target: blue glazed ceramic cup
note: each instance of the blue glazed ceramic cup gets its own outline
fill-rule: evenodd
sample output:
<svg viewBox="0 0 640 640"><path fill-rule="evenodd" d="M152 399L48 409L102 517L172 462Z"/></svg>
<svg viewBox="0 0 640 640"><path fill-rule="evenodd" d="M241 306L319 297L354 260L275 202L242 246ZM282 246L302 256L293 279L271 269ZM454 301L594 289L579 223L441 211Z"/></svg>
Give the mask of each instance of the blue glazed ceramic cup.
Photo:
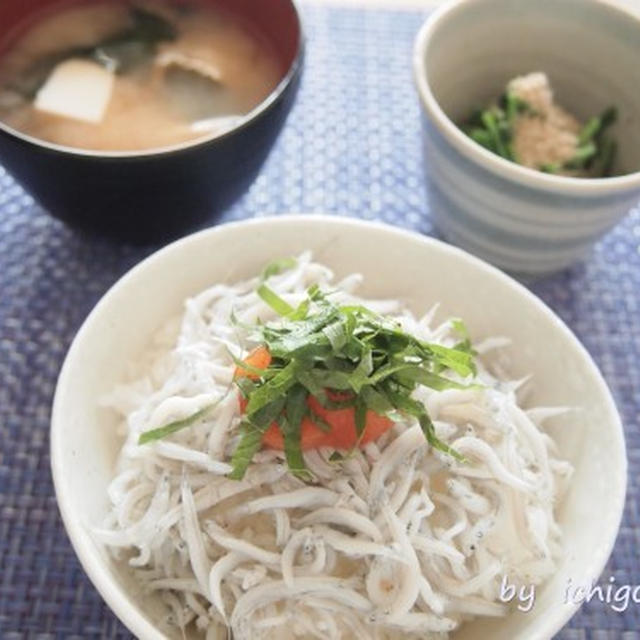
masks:
<svg viewBox="0 0 640 640"><path fill-rule="evenodd" d="M422 108L425 158L431 212L437 225L447 239L501 267L517 273L534 275L556 271L586 256L595 241L622 219L640 200L640 14L625 3L608 0L457 0L432 13L417 36L414 51L414 76ZM593 179L566 177L542 173L505 160L472 141L457 127L476 107L488 104L502 93L509 78L534 71L547 72L557 101L583 121L614 104L619 110L619 120L611 131L619 146L614 177Z"/></svg>

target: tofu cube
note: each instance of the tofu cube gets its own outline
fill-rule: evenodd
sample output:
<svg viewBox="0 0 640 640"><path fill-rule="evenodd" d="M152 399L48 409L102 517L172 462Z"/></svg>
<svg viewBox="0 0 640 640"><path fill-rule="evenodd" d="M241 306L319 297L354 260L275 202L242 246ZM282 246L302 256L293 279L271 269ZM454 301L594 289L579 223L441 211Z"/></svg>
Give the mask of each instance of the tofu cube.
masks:
<svg viewBox="0 0 640 640"><path fill-rule="evenodd" d="M58 64L38 92L35 99L34 106L37 110L76 120L92 123L98 123L102 121L113 90L114 75L97 63L81 59L71 59Z"/></svg>

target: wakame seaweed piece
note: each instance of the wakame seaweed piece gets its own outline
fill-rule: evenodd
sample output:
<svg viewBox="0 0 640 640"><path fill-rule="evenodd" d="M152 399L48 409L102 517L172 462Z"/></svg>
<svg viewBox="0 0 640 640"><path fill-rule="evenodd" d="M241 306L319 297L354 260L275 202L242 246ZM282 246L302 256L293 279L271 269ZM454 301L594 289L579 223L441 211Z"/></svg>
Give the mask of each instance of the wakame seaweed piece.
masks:
<svg viewBox="0 0 640 640"><path fill-rule="evenodd" d="M133 7L130 13L133 25L105 39L96 45L93 49L91 57L115 73L124 73L149 59L155 54L156 46L161 42L174 40L177 36L177 31L174 25L163 17L140 7Z"/></svg>
<svg viewBox="0 0 640 640"><path fill-rule="evenodd" d="M94 61L113 73L122 74L149 58L153 55L153 48L146 43L137 41L126 41L116 44L96 47L88 56Z"/></svg>
<svg viewBox="0 0 640 640"><path fill-rule="evenodd" d="M132 36L145 41L158 43L162 41L175 40L178 34L177 28L169 21L163 17L155 13L141 7L134 7L131 12L134 22L134 26L130 32Z"/></svg>

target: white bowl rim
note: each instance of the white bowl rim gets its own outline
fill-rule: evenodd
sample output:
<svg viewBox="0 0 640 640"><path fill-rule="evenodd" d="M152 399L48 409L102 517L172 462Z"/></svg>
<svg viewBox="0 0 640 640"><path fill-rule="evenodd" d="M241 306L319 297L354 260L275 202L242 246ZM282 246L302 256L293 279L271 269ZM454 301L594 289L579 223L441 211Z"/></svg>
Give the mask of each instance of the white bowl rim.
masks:
<svg viewBox="0 0 640 640"><path fill-rule="evenodd" d="M451 145L468 159L503 178L536 189L571 195L603 195L640 189L640 170L624 175L600 178L581 178L555 175L528 168L498 156L470 139L448 116L440 106L432 92L427 77L426 50L432 37L442 21L450 15L464 8L477 0L450 0L429 15L416 36L413 52L413 71L414 81L423 107L440 132ZM618 11L637 23L640 38L640 12L618 0L588 0L594 4L605 6Z"/></svg>
<svg viewBox="0 0 640 640"><path fill-rule="evenodd" d="M62 436L65 419L61 390L72 382L69 372L73 360L91 326L121 289L130 285L148 268L161 262L170 254L185 251L190 245L211 240L226 233L227 229L245 227L255 233L262 227L283 227L291 224L318 225L331 225L342 231L355 231L369 229L383 231L392 238L409 240L451 255L516 290L538 308L565 336L582 356L599 387L612 421L619 455L619 476L623 478L622 485L611 497L610 508L615 517L609 519L608 543L594 550L590 565L598 569L592 578L596 579L603 571L616 541L624 510L627 482L627 459L623 425L610 391L601 373L586 349L569 328L542 300L517 281L495 267L461 249L431 237L376 221L367 221L334 215L297 213L249 219L227 223L188 235L156 251L129 270L108 289L86 318L73 340L61 369L55 391L51 417L50 438L51 467L56 498L65 528L81 565L93 584L110 608L134 635L144 640L163 640L167 638L135 607L131 606L124 592L115 582L103 562L96 556L95 543L82 520L76 517L71 504L61 490L65 470L62 464L65 442ZM554 608L542 623L542 638L552 638L576 612L581 605L572 603Z"/></svg>

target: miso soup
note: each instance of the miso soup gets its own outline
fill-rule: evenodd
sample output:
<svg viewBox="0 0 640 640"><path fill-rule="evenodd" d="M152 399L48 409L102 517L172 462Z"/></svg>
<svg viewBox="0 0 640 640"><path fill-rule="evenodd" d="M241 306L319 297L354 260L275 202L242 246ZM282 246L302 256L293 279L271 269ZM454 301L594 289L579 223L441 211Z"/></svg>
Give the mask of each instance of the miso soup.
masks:
<svg viewBox="0 0 640 640"><path fill-rule="evenodd" d="M0 62L0 120L21 132L60 145L98 151L134 151L169 146L227 130L262 101L274 90L284 73L282 65L270 43L250 25L228 12L196 1L175 3L159 0L151 2L100 1L73 5L43 14L18 33L8 44Z"/></svg>

